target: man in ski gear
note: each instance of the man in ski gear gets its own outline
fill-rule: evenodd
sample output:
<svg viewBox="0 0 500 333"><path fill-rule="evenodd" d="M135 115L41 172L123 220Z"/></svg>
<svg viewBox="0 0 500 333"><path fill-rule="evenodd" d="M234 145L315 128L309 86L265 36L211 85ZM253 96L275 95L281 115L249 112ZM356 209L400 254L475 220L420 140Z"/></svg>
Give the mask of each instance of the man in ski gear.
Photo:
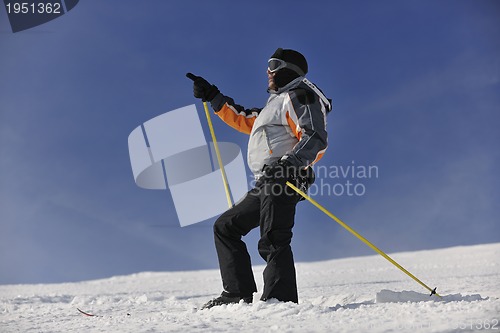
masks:
<svg viewBox="0 0 500 333"><path fill-rule="evenodd" d="M304 191L313 183L314 175L311 166L322 157L327 147L326 116L331 109L331 101L312 83L305 78L308 68L307 62L302 54L294 50L278 48L268 61L268 91L270 95L264 108L247 109L235 103L233 99L222 94L217 87L201 77L188 73L187 77L193 80L194 96L210 103L218 116L231 127L249 135L247 162L256 179L255 187L231 208L220 216L214 224L214 236L224 290L221 295L205 304L203 308L239 302L252 303L253 293L257 291L248 251L242 237L256 227L260 227L259 253L267 263L263 274L264 288L261 299L265 301L272 298L282 301L298 302L295 267L291 247L292 232L296 205L302 197L285 184L288 180Z"/></svg>

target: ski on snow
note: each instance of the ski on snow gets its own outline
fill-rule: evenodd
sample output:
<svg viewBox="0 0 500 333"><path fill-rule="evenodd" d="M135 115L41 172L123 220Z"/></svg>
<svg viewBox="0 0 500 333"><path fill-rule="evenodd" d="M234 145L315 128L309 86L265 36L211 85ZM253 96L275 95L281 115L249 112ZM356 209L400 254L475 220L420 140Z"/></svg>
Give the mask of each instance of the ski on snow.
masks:
<svg viewBox="0 0 500 333"><path fill-rule="evenodd" d="M79 308L75 308L79 311L78 312L85 316L90 317L102 317L104 316L94 314L84 311ZM127 313L126 316L131 316L131 314L129 313Z"/></svg>
<svg viewBox="0 0 500 333"><path fill-rule="evenodd" d="M98 317L98 316L84 311L78 308L76 309L82 314L89 317Z"/></svg>

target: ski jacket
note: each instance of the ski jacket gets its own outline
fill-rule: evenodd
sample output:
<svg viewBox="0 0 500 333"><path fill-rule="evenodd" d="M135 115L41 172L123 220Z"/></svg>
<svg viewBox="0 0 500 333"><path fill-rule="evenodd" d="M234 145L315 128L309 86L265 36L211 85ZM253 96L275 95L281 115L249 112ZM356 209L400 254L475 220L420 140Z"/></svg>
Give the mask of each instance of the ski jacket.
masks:
<svg viewBox="0 0 500 333"><path fill-rule="evenodd" d="M250 169L257 179L261 176L264 166L272 164L281 158L285 159L295 166L305 168L311 166L321 158L327 149L326 115L331 109L331 103L315 85L303 77L299 77L277 91L269 90L270 95L264 108L258 108L246 109L242 106L235 103L233 99L219 93L210 103L218 116L226 123L237 130L250 135L248 146L247 161Z"/></svg>

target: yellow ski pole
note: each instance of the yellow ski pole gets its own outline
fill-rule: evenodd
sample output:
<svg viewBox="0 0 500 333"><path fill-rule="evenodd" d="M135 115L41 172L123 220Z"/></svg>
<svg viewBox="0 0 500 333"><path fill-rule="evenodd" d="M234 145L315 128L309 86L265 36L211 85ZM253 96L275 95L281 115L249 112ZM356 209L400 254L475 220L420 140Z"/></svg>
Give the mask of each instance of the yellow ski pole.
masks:
<svg viewBox="0 0 500 333"><path fill-rule="evenodd" d="M222 160L215 135L214 129L212 123L210 114L207 102L203 102L204 107L207 120L211 135L215 150L217 159L221 173L224 185L227 200L229 208L233 206L231 197L227 178Z"/></svg>
<svg viewBox="0 0 500 333"><path fill-rule="evenodd" d="M385 253L378 248L357 232L334 215L305 193L288 181L287 180L286 184L307 200L310 202L328 216L347 230L367 245L376 252L382 256L406 274L426 289L431 292L430 297L434 294L439 297L442 298L436 291L436 288L432 289L404 268L394 260Z"/></svg>

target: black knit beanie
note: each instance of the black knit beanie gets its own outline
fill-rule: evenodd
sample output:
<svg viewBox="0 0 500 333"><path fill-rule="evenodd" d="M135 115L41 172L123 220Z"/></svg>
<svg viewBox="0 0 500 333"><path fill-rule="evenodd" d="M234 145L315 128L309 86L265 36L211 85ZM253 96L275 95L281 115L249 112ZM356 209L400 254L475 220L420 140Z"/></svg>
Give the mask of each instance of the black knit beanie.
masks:
<svg viewBox="0 0 500 333"><path fill-rule="evenodd" d="M305 58L302 54L295 50L278 48L270 58L275 58L280 59L286 62L291 63L299 67L304 73L305 74L307 74L308 70L308 66L307 62Z"/></svg>
<svg viewBox="0 0 500 333"><path fill-rule="evenodd" d="M299 67L304 73L304 76L308 71L308 66L307 62L305 58L302 54L295 50L278 48L270 58L276 58L295 65ZM300 76L300 74L293 70L288 68L284 68L277 71L274 78L275 83L278 88L284 87L286 85L296 78Z"/></svg>

